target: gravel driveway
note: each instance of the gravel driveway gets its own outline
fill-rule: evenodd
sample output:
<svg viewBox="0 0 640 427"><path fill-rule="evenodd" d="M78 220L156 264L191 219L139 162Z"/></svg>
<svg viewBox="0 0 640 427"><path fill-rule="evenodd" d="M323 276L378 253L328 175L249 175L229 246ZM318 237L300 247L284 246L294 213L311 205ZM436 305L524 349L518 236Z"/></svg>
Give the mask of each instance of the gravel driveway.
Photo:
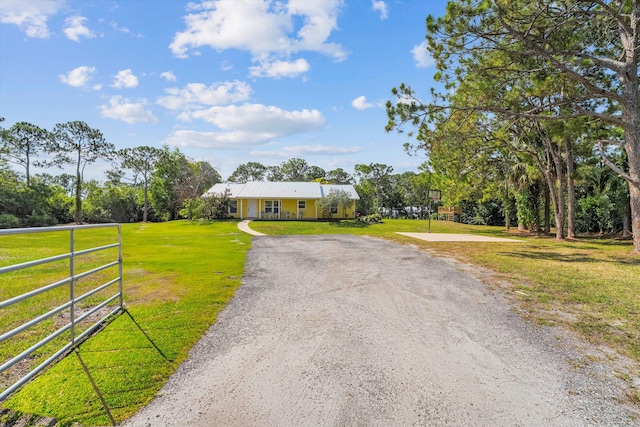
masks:
<svg viewBox="0 0 640 427"><path fill-rule="evenodd" d="M617 401L619 390L614 382L602 380L605 370L600 365L575 366L580 357L570 340L552 329L535 327L522 320L499 294L458 268L455 262L435 257L415 248L366 237L337 235L333 236L273 236L255 237L249 253L243 283L216 323L200 341L154 401L128 421L125 426L468 426L615 426L638 425Z"/></svg>

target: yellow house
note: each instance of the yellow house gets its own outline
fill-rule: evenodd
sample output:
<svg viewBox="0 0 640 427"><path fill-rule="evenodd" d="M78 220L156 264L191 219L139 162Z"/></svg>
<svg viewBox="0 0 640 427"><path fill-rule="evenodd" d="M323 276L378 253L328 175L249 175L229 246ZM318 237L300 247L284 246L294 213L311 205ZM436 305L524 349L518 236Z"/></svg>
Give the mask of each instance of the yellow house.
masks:
<svg viewBox="0 0 640 427"><path fill-rule="evenodd" d="M331 218L355 218L355 202L359 197L353 185L329 185L316 182L248 182L243 184L233 183L224 183L216 184L203 195L222 195L227 194L231 201L229 215L235 218L244 219L286 219L315 220L328 217L327 213L322 210L315 202L335 191L341 190L349 194L352 203L348 206L331 206Z"/></svg>

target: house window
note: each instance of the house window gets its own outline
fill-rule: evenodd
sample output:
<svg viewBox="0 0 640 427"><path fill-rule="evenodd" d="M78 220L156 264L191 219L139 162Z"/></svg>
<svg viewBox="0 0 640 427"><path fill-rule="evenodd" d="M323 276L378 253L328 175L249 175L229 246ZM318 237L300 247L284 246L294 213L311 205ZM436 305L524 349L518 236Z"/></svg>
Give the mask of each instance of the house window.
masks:
<svg viewBox="0 0 640 427"><path fill-rule="evenodd" d="M338 205L336 204L332 204L330 208L330 213L333 214L337 214L338 212Z"/></svg>
<svg viewBox="0 0 640 427"><path fill-rule="evenodd" d="M306 209L306 201L304 200L299 200L298 203L298 209Z"/></svg>
<svg viewBox="0 0 640 427"><path fill-rule="evenodd" d="M232 214L237 214L238 212L238 201L236 200L230 200L229 203L229 213Z"/></svg>
<svg viewBox="0 0 640 427"><path fill-rule="evenodd" d="M266 200L265 203L265 213L274 214L279 214L280 212L280 201L278 200Z"/></svg>

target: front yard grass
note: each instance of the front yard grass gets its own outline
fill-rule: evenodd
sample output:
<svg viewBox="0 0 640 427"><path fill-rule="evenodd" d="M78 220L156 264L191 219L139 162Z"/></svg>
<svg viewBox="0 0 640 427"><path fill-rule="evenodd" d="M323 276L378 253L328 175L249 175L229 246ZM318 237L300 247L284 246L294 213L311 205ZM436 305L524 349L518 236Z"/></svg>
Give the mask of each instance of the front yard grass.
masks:
<svg viewBox="0 0 640 427"><path fill-rule="evenodd" d="M210 223L178 222L123 225L124 290L126 313L117 317L103 330L79 346L78 355L72 353L1 404L5 407L18 412L56 418L61 426L78 422L85 425L110 425L111 421L94 390L80 360L84 362L105 400L113 419L119 424L150 401L180 363L186 358L188 351L215 320L219 311L233 295L241 280L246 252L250 246L250 236L239 231L235 221ZM61 253L68 251L68 238L37 235L25 235L13 241L4 237L0 245L0 265L8 265L29 258L33 259L57 251ZM24 345L20 343L3 343L0 349L5 356L16 351L6 347ZM94 245L104 232L93 230L91 239ZM6 331L7 325L0 324L0 331ZM12 292L5 282L5 293ZM51 273L36 273L43 276Z"/></svg>

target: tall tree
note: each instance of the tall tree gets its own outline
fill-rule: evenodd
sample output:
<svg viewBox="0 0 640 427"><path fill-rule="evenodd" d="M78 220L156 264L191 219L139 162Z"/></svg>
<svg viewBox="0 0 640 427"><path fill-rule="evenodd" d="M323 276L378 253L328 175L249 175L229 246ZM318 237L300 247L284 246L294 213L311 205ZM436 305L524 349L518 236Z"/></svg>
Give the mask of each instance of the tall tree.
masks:
<svg viewBox="0 0 640 427"><path fill-rule="evenodd" d="M189 162L189 173L184 174L179 185L179 192L180 196L183 200L187 210L187 218L192 219L193 206L194 202L212 186L217 183L221 182L221 178L219 174L207 161Z"/></svg>
<svg viewBox="0 0 640 427"><path fill-rule="evenodd" d="M307 173L306 181L322 181L325 179L326 175L326 171L322 168L318 166L313 165L309 167L309 169Z"/></svg>
<svg viewBox="0 0 640 427"><path fill-rule="evenodd" d="M100 131L92 128L82 121L72 121L66 123L56 124L53 131L53 136L49 142L47 151L52 155L52 160L45 163L60 166L71 165L75 167L75 219L78 224L82 224L82 187L85 167L100 159L111 159L115 150L114 145L106 141Z"/></svg>
<svg viewBox="0 0 640 427"><path fill-rule="evenodd" d="M240 183L244 183L254 181L263 181L267 172L267 167L258 162L248 162L238 166L236 169L228 179L229 182Z"/></svg>
<svg viewBox="0 0 640 427"><path fill-rule="evenodd" d="M179 218L179 212L183 205L185 192L181 188L189 179L191 172L189 161L183 153L177 148L171 149L165 145L162 150L152 177L152 183L150 189L150 194L151 204L156 214L168 220L174 220Z"/></svg>
<svg viewBox="0 0 640 427"><path fill-rule="evenodd" d="M149 202L149 187L152 174L160 157L162 150L154 147L142 146L132 148L128 148L118 151L118 157L121 161L121 168L132 171L134 175L132 178L135 184L139 176L142 180L144 196L143 213L143 222L147 222L148 218Z"/></svg>
<svg viewBox="0 0 640 427"><path fill-rule="evenodd" d="M29 186L31 176L30 169L33 159L45 146L48 139L48 131L30 123L24 122L20 122L15 124L7 130L3 130L0 136L0 155L9 162L20 166L25 169L27 186Z"/></svg>
<svg viewBox="0 0 640 427"><path fill-rule="evenodd" d="M360 184L367 183L374 189L375 198L374 201L374 211L378 213L383 206L383 198L385 195L390 193L391 185L391 181L390 176L393 171L393 167L384 164L372 163L368 165L364 164L356 164L354 168L356 176L359 178Z"/></svg>
<svg viewBox="0 0 640 427"><path fill-rule="evenodd" d="M332 184L340 185L345 184L352 184L353 180L352 176L341 168L337 168L328 172L324 178Z"/></svg>
<svg viewBox="0 0 640 427"><path fill-rule="evenodd" d="M266 177L267 181L272 182L280 182L285 180L285 176L280 166L268 166L267 169L266 173Z"/></svg>
<svg viewBox="0 0 640 427"><path fill-rule="evenodd" d="M303 182L308 180L308 176L310 171L310 167L306 160L298 158L293 158L283 162L280 166L281 170L285 180L293 182Z"/></svg>
<svg viewBox="0 0 640 427"><path fill-rule="evenodd" d="M619 127L625 134L622 142L613 137L603 138L597 142L604 163L627 181L629 186L633 234L634 252L640 254L640 100L638 67L640 55L640 0L571 0L558 2L554 0L502 0L490 1L457 0L448 2L446 16L438 18L427 17L427 42L438 68L437 77L451 90L481 68L485 76L484 82L487 86L510 88L508 79L519 79L523 76L532 76L552 87L536 106L516 110L492 101L492 91L466 107L514 117L536 120L564 120L579 116L588 117ZM621 169L607 157L607 145L623 145L628 157L628 170ZM485 60L487 56L499 55L505 60L498 64ZM421 114L427 110L418 106L413 115L419 124ZM557 84L567 82L567 90L558 90Z"/></svg>

